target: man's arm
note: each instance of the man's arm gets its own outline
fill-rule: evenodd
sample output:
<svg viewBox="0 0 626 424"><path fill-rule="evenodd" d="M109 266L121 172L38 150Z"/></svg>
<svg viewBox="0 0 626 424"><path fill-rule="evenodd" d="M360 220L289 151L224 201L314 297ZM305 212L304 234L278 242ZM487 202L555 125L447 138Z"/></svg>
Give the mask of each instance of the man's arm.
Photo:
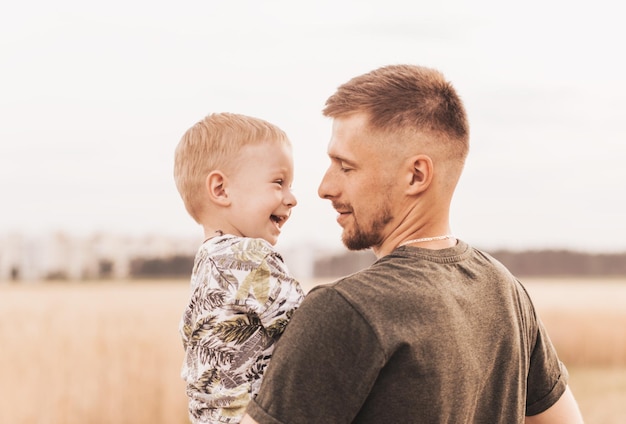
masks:
<svg viewBox="0 0 626 424"><path fill-rule="evenodd" d="M258 424L258 422L253 419L250 415L246 414L245 415L240 424Z"/></svg>
<svg viewBox="0 0 626 424"><path fill-rule="evenodd" d="M525 424L583 424L583 419L577 404L571 391L568 387L559 400L554 405L544 412L534 416L527 416L525 420ZM240 424L259 424L253 418L246 414Z"/></svg>
<svg viewBox="0 0 626 424"><path fill-rule="evenodd" d="M532 416L528 416L524 419L526 424L583 424L583 418L581 414L576 401L569 387L567 387L564 393L555 404L545 411L539 414ZM256 421L250 421L246 423L252 424Z"/></svg>
<svg viewBox="0 0 626 424"><path fill-rule="evenodd" d="M568 386L565 391L558 401L554 405L544 412L534 416L528 416L524 419L526 424L583 424L583 419L575 399ZM250 415L246 414L240 424L259 424Z"/></svg>

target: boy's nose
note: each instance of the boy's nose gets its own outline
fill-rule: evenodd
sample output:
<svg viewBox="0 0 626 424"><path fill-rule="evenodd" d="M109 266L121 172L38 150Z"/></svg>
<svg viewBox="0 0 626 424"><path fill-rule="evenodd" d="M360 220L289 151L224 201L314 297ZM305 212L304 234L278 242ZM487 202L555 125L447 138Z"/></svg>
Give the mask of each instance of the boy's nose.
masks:
<svg viewBox="0 0 626 424"><path fill-rule="evenodd" d="M291 190L288 190L287 194L285 197L284 202L287 206L292 207L296 206L297 204L297 200L295 196Z"/></svg>

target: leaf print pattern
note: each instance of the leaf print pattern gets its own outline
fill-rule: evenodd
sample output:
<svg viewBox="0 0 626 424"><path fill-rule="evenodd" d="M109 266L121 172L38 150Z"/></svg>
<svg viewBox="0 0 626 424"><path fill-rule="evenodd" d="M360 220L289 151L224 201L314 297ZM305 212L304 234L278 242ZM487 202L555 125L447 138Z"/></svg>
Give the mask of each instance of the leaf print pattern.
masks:
<svg viewBox="0 0 626 424"><path fill-rule="evenodd" d="M238 291L236 297L239 300L247 298L251 290L258 303L264 304L268 299L269 295L270 273L269 268L265 260L262 260L257 268L253 269L245 278Z"/></svg>
<svg viewBox="0 0 626 424"><path fill-rule="evenodd" d="M215 321L215 316L207 316L209 317L204 317L198 320L193 327L190 338L190 342L197 342L211 332Z"/></svg>
<svg viewBox="0 0 626 424"><path fill-rule="evenodd" d="M276 339L283 333L286 326L289 320L289 318L285 318L287 319L282 319L278 320L265 330L270 338L275 339Z"/></svg>
<svg viewBox="0 0 626 424"><path fill-rule="evenodd" d="M220 322L213 327L216 334L223 342L228 343L234 342L237 346L242 344L256 333L260 329L261 323L258 317L251 315L249 316L237 317L233 319Z"/></svg>
<svg viewBox="0 0 626 424"><path fill-rule="evenodd" d="M290 276L281 256L264 240L223 235L205 242L199 249L195 259L190 282L191 294L187 307L183 312L179 329L185 351L181 375L186 382L189 401L189 416L192 423L239 423L249 402L258 392L263 374L270 361L274 346L304 296L299 284Z"/></svg>

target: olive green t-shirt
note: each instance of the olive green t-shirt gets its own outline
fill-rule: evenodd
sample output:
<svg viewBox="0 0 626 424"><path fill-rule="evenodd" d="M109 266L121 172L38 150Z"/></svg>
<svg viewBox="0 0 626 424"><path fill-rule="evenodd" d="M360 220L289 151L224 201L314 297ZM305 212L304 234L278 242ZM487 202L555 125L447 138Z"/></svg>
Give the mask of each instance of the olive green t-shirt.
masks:
<svg viewBox="0 0 626 424"><path fill-rule="evenodd" d="M259 423L490 423L523 423L525 415L535 415L547 409L559 399L566 387L567 371L560 362L523 286L495 259L459 241L455 247L441 250L401 247L364 270L342 279L331 285L315 288L307 296L278 343L258 396L248 407L248 411Z"/></svg>

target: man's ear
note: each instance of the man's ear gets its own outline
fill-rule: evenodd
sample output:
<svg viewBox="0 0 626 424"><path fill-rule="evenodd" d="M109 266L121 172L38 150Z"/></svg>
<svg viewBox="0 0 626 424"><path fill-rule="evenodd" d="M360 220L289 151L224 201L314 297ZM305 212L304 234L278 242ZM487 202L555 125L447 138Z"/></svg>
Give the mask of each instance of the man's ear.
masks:
<svg viewBox="0 0 626 424"><path fill-rule="evenodd" d="M414 195L418 194L426 190L432 181L434 168L432 159L426 155L418 155L411 158L409 163L410 167L409 177L409 184L407 190L408 193Z"/></svg>
<svg viewBox="0 0 626 424"><path fill-rule="evenodd" d="M207 191L208 196L211 202L222 206L226 206L230 205L230 199L229 199L226 187L227 183L227 177L220 171L213 171L207 176L205 184Z"/></svg>

